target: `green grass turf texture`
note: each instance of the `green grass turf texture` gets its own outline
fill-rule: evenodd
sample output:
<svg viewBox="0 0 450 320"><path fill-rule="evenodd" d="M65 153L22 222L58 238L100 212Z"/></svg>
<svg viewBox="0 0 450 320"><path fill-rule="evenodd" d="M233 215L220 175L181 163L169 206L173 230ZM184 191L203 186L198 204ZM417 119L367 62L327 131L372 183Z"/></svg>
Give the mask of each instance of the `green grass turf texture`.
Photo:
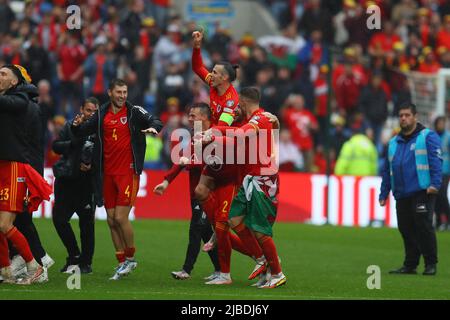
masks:
<svg viewBox="0 0 450 320"><path fill-rule="evenodd" d="M277 223L274 228L275 239L282 262L283 270L288 280L286 285L276 289L255 289L247 278L254 266L253 260L233 251L231 267L233 284L225 286L205 286L203 278L211 273L213 268L206 253L200 252L191 279L182 281L173 279L169 272L181 269L185 256L189 226L188 221L139 220L133 222L136 240L138 268L129 276L117 281L110 281L116 262L108 228L105 221L96 221L96 246L93 266L94 274L81 276L81 290L68 290L66 282L69 275L58 272L66 258L65 250L54 229L51 220L34 219L47 252L55 259L56 263L49 271L50 282L28 286L0 284L0 299L190 299L216 299L220 300L255 299L409 299L450 299L450 232L438 232L439 263L437 277L423 276L423 260L416 275L388 275L390 269L401 266L403 257L403 244L398 230L385 228L351 228L328 226L317 226L289 223ZM378 265L381 269L381 290L369 290L366 285L369 275L366 268L370 265ZM78 233L77 221L72 220L73 229Z"/></svg>

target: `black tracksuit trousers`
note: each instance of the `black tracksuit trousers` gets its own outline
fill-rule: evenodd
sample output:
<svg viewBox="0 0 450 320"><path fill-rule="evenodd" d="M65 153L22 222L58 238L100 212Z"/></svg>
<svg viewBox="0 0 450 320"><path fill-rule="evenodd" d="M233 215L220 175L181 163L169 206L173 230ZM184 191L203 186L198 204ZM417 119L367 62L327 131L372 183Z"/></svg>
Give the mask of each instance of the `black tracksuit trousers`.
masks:
<svg viewBox="0 0 450 320"><path fill-rule="evenodd" d="M421 255L423 255L426 266L437 264L438 260L437 255L437 244L435 232L433 225L433 216L436 200L436 195L432 195L426 194L426 191L421 191L413 196L396 200L398 227L404 242L405 255L404 266L412 268L416 268L419 264Z"/></svg>

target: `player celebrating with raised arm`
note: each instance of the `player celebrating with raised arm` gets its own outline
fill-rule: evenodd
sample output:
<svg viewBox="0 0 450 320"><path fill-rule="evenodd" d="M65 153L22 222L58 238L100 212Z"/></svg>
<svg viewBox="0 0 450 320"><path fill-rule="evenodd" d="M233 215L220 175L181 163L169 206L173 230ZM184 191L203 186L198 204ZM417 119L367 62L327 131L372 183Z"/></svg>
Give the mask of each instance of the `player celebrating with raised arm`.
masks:
<svg viewBox="0 0 450 320"><path fill-rule="evenodd" d="M234 121L235 115L235 110L238 104L239 98L238 94L232 83L236 78L236 70L238 66L232 65L228 62L218 62L213 68L212 72L208 71L203 64L201 53L201 44L203 37L203 32L199 31L196 31L192 33L193 39L192 67L194 72L207 84L210 86L210 105L212 116L212 125L226 125L230 126Z"/></svg>
<svg viewBox="0 0 450 320"><path fill-rule="evenodd" d="M107 219L119 264L111 280L117 280L126 275L136 268L137 264L134 258L135 251L134 236L132 226L129 220L129 215L138 192L139 184L139 177L142 172L146 146L145 133L157 134L161 130L163 125L161 121L139 106L135 106L127 101L127 84L122 80L116 79L110 82L108 93L111 101L101 106L89 120L82 122L81 116L77 116L72 125L72 131L77 136L96 134L93 163L96 167L96 186L101 199L97 199L97 204L101 205L104 199L104 205L107 212Z"/></svg>

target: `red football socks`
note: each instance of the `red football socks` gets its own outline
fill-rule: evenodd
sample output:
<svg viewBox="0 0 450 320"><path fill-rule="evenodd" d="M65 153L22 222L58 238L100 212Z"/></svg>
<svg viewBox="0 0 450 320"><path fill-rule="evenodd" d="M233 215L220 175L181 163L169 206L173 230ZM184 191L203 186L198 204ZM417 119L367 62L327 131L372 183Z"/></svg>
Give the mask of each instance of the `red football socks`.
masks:
<svg viewBox="0 0 450 320"><path fill-rule="evenodd" d="M264 253L264 255L270 267L271 271L271 273L275 275L280 273L281 271L281 267L279 262L278 257L277 251L273 240L271 237L265 235L258 239Z"/></svg>
<svg viewBox="0 0 450 320"><path fill-rule="evenodd" d="M232 249L237 251L241 253L242 254L252 257L252 256L245 246L242 242L240 238L236 235L230 232L229 231L229 235L231 243Z"/></svg>
<svg viewBox="0 0 450 320"><path fill-rule="evenodd" d="M0 232L0 268L2 268L10 266L9 253L8 243L6 238L3 233Z"/></svg>
<svg viewBox="0 0 450 320"><path fill-rule="evenodd" d="M135 251L135 247L131 247L130 248L126 248L125 247L124 254L127 259L131 259L134 258Z"/></svg>
<svg viewBox="0 0 450 320"><path fill-rule="evenodd" d="M233 229L236 233L240 239L242 244L246 247L246 251L250 253L249 255L255 258L259 258L259 257L263 256L263 250L262 250L258 241L255 236L247 226L242 222L242 223L233 228Z"/></svg>
<svg viewBox="0 0 450 320"><path fill-rule="evenodd" d="M5 235L7 239L9 239L16 248L25 261L27 263L31 262L34 258L28 243L26 239L20 231L15 227L12 227Z"/></svg>
<svg viewBox="0 0 450 320"><path fill-rule="evenodd" d="M117 259L119 263L121 263L125 262L125 253L123 251L119 251L115 253L116 257L116 259Z"/></svg>
<svg viewBox="0 0 450 320"><path fill-rule="evenodd" d="M230 237L229 236L229 226L224 223L216 223L215 231L216 233L218 253L219 263L222 273L230 273L231 255L231 250L232 250Z"/></svg>

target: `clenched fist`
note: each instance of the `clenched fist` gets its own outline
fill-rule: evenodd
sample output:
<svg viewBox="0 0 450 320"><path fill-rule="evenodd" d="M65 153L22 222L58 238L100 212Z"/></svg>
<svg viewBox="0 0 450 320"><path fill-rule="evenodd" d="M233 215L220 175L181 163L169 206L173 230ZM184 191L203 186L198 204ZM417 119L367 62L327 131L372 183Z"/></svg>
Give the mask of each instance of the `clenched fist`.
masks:
<svg viewBox="0 0 450 320"><path fill-rule="evenodd" d="M203 30L199 30L201 31L194 31L192 34L193 40L193 44L194 48L199 48L201 47L201 43L203 38Z"/></svg>

